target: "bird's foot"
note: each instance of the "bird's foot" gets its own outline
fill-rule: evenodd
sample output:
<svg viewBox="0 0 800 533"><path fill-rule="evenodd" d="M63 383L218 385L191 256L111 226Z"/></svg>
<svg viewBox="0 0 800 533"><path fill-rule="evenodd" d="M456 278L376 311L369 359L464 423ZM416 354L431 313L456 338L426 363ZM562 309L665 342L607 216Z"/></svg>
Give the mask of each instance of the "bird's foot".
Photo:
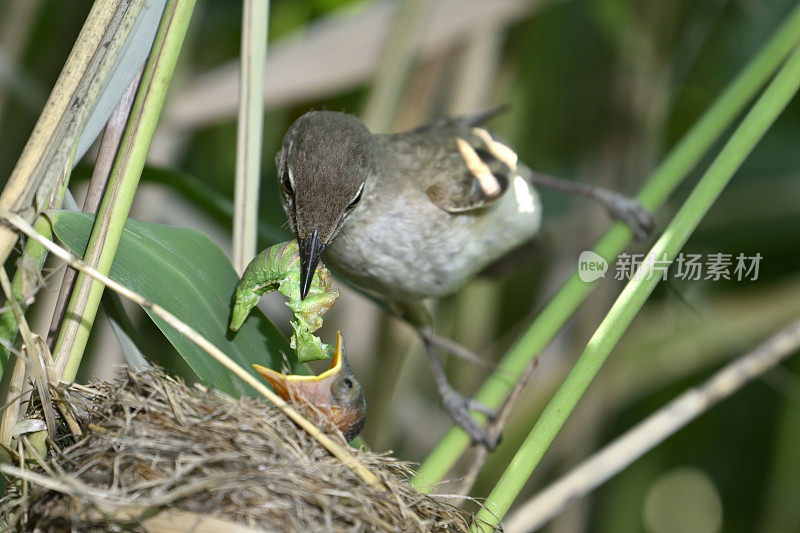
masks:
<svg viewBox="0 0 800 533"><path fill-rule="evenodd" d="M611 216L627 224L631 229L636 239L641 241L647 238L654 226L654 219L652 213L643 206L636 199L608 190L603 190L599 198Z"/></svg>
<svg viewBox="0 0 800 533"><path fill-rule="evenodd" d="M491 450L496 447L500 439L498 435L491 434L489 430L478 424L470 411L481 413L491 420L497 419L497 412L475 399L465 397L448 386L447 388L440 391L443 404L449 415L462 429L469 434L473 442L480 444Z"/></svg>

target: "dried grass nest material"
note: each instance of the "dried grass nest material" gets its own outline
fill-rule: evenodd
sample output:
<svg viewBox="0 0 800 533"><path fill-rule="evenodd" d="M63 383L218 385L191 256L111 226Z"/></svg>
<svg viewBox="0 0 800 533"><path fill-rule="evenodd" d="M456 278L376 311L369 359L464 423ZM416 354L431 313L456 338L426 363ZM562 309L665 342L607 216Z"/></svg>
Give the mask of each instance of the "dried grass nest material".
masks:
<svg viewBox="0 0 800 533"><path fill-rule="evenodd" d="M84 434L78 438L62 436L42 466L29 463L26 483L14 482L0 502L0 529L27 531L238 531L260 530L279 531L467 531L469 517L451 505L415 491L406 481L411 472L406 464L384 455L353 449L352 456L376 474L388 490L368 486L278 410L253 399L235 399L199 386L192 388L156 369L139 372L127 371L117 380L63 389Z"/></svg>

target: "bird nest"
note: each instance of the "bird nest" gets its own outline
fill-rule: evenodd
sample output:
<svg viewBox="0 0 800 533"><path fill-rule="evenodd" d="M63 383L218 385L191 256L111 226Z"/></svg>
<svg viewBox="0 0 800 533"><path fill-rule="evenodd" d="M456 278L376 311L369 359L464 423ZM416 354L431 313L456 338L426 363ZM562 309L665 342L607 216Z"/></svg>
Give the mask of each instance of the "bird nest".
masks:
<svg viewBox="0 0 800 533"><path fill-rule="evenodd" d="M27 463L22 470L5 466L8 490L0 502L0 527L10 530L78 531L363 531L467 531L469 517L451 505L418 492L405 481L412 473L408 465L386 455L351 449L352 459L361 463L381 480L383 488L366 484L278 410L254 399L235 399L198 385L192 388L158 370L126 371L117 380L84 386L70 385L62 390L83 433L75 438L62 423L64 435L51 444L48 458ZM36 456L34 446L24 446L27 456Z"/></svg>

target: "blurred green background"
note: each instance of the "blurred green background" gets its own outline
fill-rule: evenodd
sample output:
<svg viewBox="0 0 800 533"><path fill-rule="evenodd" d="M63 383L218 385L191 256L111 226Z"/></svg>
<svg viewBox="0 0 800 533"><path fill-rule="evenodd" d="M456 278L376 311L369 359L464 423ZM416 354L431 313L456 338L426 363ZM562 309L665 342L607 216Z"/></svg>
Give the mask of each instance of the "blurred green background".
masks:
<svg viewBox="0 0 800 533"><path fill-rule="evenodd" d="M510 104L491 124L533 169L634 194L647 174L759 48L795 3L788 0L590 0L586 1L428 0L419 23L405 36L413 42L415 58L389 130L410 128L437 116L464 113ZM660 285L551 448L520 501L682 391L787 323L800 312L800 102L795 99L729 186L683 252L762 255L757 281L685 281L670 279ZM549 531L800 531L800 361L791 360L715 408L549 524ZM232 199L236 133L235 115L241 8L238 2L199 0L133 213L136 218L201 229L229 252L230 220L160 181L175 181L176 170L208 188L211 198ZM361 113L367 104L395 1L273 0L271 4L261 218L275 230L262 246L288 235L278 200L273 157L287 128L297 116L314 107ZM598 206L544 191L545 221L540 238L457 294L436 304L437 328L485 356L488 365L497 360L574 267L579 252L589 248L610 223ZM419 462L451 424L440 407L421 347L409 328L384 315L374 304L346 289L321 333L327 341L342 329L353 368L366 389L370 415L364 438L374 449L394 451L399 458ZM0 174L8 177L89 10L89 2L53 0L7 0L0 4ZM478 479L473 495L485 496L623 285L608 275L544 356L506 429L502 443ZM191 372L143 313L132 309L149 357L191 380ZM85 375L110 376L121 359L114 336L98 321ZM452 358L447 369L458 390L471 394L490 370ZM695 181L690 178L656 218L662 225L680 205ZM279 298L268 298L263 309L285 331L288 314ZM59 287L55 277L36 304L43 309ZM438 492L454 490L464 470L455 470ZM93 156L91 151L75 175L86 178ZM72 187L79 198L86 179ZM638 243L632 251L644 252L648 243Z"/></svg>

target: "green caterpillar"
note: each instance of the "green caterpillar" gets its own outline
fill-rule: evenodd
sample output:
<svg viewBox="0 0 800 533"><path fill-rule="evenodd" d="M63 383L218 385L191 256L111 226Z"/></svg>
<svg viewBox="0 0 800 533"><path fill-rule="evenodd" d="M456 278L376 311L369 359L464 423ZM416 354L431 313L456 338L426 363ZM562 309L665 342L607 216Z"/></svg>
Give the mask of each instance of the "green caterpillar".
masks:
<svg viewBox="0 0 800 533"><path fill-rule="evenodd" d="M339 295L339 290L333 289L330 272L320 263L314 274L308 295L305 299L300 299L300 277L298 244L295 240L274 245L264 250L255 257L246 268L236 288L230 328L233 332L238 330L263 294L276 290L288 298L286 305L292 310L294 317L291 322L293 333L290 340L290 346L295 349L300 362L328 358L332 355L334 348L324 343L312 333L322 326L322 316L333 306Z"/></svg>

